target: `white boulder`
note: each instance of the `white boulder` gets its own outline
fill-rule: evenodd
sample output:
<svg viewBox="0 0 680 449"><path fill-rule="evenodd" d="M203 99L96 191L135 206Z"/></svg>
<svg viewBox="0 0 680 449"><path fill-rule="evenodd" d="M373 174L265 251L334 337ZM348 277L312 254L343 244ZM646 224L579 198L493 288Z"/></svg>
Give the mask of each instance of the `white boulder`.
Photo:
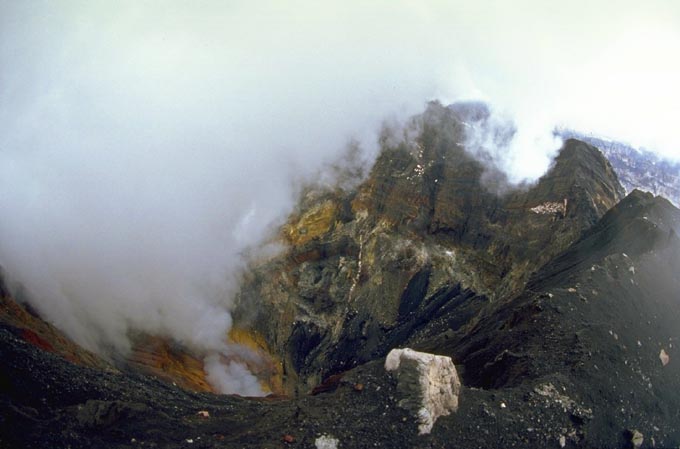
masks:
<svg viewBox="0 0 680 449"><path fill-rule="evenodd" d="M402 397L399 402L399 406L411 412L417 419L420 434L426 434L430 432L438 417L448 415L457 410L461 384L454 365L450 357L418 352L408 348L392 350L388 355L385 362L385 370L395 374L397 381L397 389Z"/></svg>

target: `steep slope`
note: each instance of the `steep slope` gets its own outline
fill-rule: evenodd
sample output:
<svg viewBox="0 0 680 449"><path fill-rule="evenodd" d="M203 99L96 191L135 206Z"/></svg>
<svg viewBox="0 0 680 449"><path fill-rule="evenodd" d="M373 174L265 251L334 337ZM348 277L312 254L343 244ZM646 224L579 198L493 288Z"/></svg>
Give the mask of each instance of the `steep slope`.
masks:
<svg viewBox="0 0 680 449"><path fill-rule="evenodd" d="M235 318L237 326L258 332L283 362L284 384L289 392L309 390L327 376L382 356L390 349L405 342L414 331L435 316L441 307L460 304L459 325L467 324L486 303L502 301L521 291L530 274L572 243L622 197L623 192L610 165L595 148L574 139L566 142L552 169L531 188L502 195L492 194L489 178L502 183L502 175L468 155L459 142L465 140L465 127L456 111L433 102L424 114L413 119L403 131L404 138L397 139L397 132L384 132L381 152L367 180L354 191L307 190L299 211L292 216L282 235L290 246L284 255L252 268L241 291Z"/></svg>
<svg viewBox="0 0 680 449"><path fill-rule="evenodd" d="M422 347L450 354L464 367L464 384L487 389L525 388L528 384L545 394L549 385L577 400L582 409L571 418L571 442L588 447L604 447L625 446L630 431L638 429L647 437L645 446L674 447L680 439L680 365L676 363L680 313L680 282L677 276L680 265L680 243L676 231L680 225L680 212L666 200L635 190L611 211L580 240L534 275L525 292L506 305L485 315L470 333L455 341L435 337ZM540 428L540 423L532 422L531 426Z"/></svg>

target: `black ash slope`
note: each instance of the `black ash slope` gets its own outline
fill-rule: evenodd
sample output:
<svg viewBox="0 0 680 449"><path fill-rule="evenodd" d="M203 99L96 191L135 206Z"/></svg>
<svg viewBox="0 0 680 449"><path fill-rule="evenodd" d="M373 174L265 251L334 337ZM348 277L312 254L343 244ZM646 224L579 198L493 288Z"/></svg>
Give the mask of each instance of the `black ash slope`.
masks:
<svg viewBox="0 0 680 449"><path fill-rule="evenodd" d="M582 447L626 447L631 431L637 430L644 435L643 447L676 447L680 441L680 365L676 359L680 325L680 242L676 234L680 220L680 212L664 199L635 190L612 210L578 242L534 275L525 292L506 305L484 317L471 333L443 350L452 354L464 367L465 385L497 392L524 390L525 394L514 407L521 416L536 397L551 400L551 394L543 394L554 387L563 404L574 403L566 408L560 423L552 422L548 413L538 416L517 430L529 438L543 432L548 437L553 426L553 443L557 435L565 435L567 443ZM550 439L533 438L534 444L550 444ZM662 351L671 358L665 366L661 359Z"/></svg>

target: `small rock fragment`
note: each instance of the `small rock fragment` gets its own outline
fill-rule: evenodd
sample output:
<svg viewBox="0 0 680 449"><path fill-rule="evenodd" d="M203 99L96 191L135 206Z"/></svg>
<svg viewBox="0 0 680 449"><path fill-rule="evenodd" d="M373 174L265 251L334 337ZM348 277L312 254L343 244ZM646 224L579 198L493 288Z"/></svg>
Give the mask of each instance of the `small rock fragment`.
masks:
<svg viewBox="0 0 680 449"><path fill-rule="evenodd" d="M559 444L561 448L564 448L566 444L566 438L563 434L559 439Z"/></svg>
<svg viewBox="0 0 680 449"><path fill-rule="evenodd" d="M670 361L670 357L666 352L664 349L661 349L659 356L660 359L663 366L666 366L669 362Z"/></svg>
<svg viewBox="0 0 680 449"><path fill-rule="evenodd" d="M197 415L203 418L209 418L210 416L209 412L204 410L197 412Z"/></svg>
<svg viewBox="0 0 680 449"><path fill-rule="evenodd" d="M296 440L295 439L292 435L288 434L286 434L282 436L282 440L286 443L292 443Z"/></svg>
<svg viewBox="0 0 680 449"><path fill-rule="evenodd" d="M194 443L193 442L193 439L186 439L186 442L190 444Z"/></svg>
<svg viewBox="0 0 680 449"><path fill-rule="evenodd" d="M354 385L353 388L355 391L359 392L363 391L364 387L365 386L361 383L358 383Z"/></svg>
<svg viewBox="0 0 680 449"><path fill-rule="evenodd" d="M502 408L506 408L506 404L503 402L501 402L500 407Z"/></svg>
<svg viewBox="0 0 680 449"><path fill-rule="evenodd" d="M315 445L316 449L337 449L338 447L339 440L332 437L333 436L322 435L315 440Z"/></svg>
<svg viewBox="0 0 680 449"><path fill-rule="evenodd" d="M637 430L633 430L631 436L631 441L633 445L634 448L636 449L640 448L644 440L642 433L641 433Z"/></svg>

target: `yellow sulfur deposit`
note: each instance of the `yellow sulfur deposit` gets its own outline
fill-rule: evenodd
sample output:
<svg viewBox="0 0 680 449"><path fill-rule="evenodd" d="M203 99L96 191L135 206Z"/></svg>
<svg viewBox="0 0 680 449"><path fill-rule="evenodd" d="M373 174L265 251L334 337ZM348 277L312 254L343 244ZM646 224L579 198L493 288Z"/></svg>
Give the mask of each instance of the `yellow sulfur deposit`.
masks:
<svg viewBox="0 0 680 449"><path fill-rule="evenodd" d="M315 206L306 212L297 220L284 227L284 234L288 241L293 245L302 245L329 232L335 223L338 211L338 205L330 199Z"/></svg>

